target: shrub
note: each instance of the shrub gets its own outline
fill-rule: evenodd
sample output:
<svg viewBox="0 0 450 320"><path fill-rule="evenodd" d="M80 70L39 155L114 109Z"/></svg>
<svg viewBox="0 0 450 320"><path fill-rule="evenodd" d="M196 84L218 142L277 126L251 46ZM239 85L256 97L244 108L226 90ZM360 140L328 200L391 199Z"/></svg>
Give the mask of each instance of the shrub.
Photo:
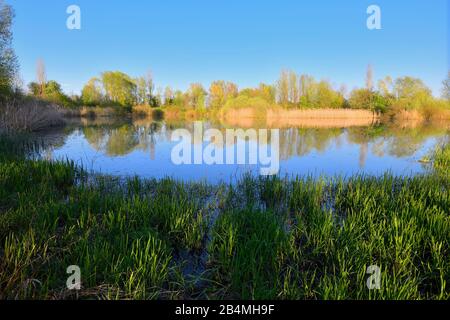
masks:
<svg viewBox="0 0 450 320"><path fill-rule="evenodd" d="M264 99L260 97L253 97L253 98L246 95L239 95L238 97L230 99L226 102L225 107L226 108L255 108L259 110L265 110L271 107L271 104Z"/></svg>

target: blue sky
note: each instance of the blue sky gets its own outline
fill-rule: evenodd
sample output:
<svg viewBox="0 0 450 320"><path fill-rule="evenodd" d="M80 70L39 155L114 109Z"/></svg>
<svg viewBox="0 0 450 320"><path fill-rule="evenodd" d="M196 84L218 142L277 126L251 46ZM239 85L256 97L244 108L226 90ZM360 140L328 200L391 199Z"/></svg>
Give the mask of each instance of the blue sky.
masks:
<svg viewBox="0 0 450 320"><path fill-rule="evenodd" d="M122 0L6 0L15 8L14 46L20 62L22 77L25 83L35 80L36 59L42 58L46 63L48 79L58 80L67 93L77 93L90 78L108 70L120 70L133 76L144 75L151 69L158 87L170 86L185 90L191 82L200 82L207 86L213 80L222 79L236 82L240 87L255 86L260 82L273 83L277 79L281 68L314 75L317 79L328 79L337 87L346 82L348 89L364 85L365 70L368 64L372 65L377 79L389 74L393 77L408 75L422 78L433 90L435 94L439 94L442 81L449 70L448 40L448 0L371 0L318 0L314 1L286 0L166 0L162 1ZM381 7L382 30L367 30L366 25L366 9L372 3ZM76 3L81 9L81 30L66 29L66 7Z"/></svg>

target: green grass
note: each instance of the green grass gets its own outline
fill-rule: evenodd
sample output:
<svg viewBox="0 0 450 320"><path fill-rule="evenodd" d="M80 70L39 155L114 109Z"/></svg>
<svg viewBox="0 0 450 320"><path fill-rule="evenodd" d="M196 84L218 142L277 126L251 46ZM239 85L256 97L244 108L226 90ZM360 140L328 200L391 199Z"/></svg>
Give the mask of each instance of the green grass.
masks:
<svg viewBox="0 0 450 320"><path fill-rule="evenodd" d="M395 177L389 174L380 177L354 176L346 179L301 177L294 179L242 177L238 184L213 186L199 183L182 183L171 179L147 180L136 178L122 179L88 174L70 162L52 162L27 160L22 156L32 150L33 146L1 137L0 142L0 299L180 299L184 298L235 299L449 299L450 262L449 253L450 216L450 181L447 175L432 172L414 177ZM77 291L66 290L66 267L77 264L81 270L82 289ZM370 264L381 267L381 290L368 290L366 269ZM434 154L433 166L441 173L448 169L448 146Z"/></svg>
<svg viewBox="0 0 450 320"><path fill-rule="evenodd" d="M448 143L441 145L436 148L432 157L434 161L433 164L433 169L440 174L446 176L449 180L450 176L450 143L446 142Z"/></svg>

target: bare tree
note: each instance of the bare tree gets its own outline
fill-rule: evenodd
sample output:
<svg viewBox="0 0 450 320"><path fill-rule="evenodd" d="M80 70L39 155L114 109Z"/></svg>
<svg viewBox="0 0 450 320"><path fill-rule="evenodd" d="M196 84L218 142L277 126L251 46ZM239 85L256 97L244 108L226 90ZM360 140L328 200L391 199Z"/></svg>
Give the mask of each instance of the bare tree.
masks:
<svg viewBox="0 0 450 320"><path fill-rule="evenodd" d="M442 94L443 98L450 101L450 72L449 70L447 78L443 82Z"/></svg>
<svg viewBox="0 0 450 320"><path fill-rule="evenodd" d="M369 64L367 68L366 77L366 89L370 91L372 91L374 86L373 81L373 69L371 65Z"/></svg>
<svg viewBox="0 0 450 320"><path fill-rule="evenodd" d="M37 62L36 72L37 82L39 85L39 94L41 97L44 93L45 87L47 82L45 65L44 61L41 59L40 58Z"/></svg>
<svg viewBox="0 0 450 320"><path fill-rule="evenodd" d="M283 70L280 75L277 86L278 92L278 97L279 103L283 105L287 105L289 102L289 75L288 71Z"/></svg>
<svg viewBox="0 0 450 320"><path fill-rule="evenodd" d="M343 97L346 97L348 92L348 89L346 84L343 83L340 85L339 92Z"/></svg>
<svg viewBox="0 0 450 320"><path fill-rule="evenodd" d="M297 79L297 75L295 72L291 71L289 73L289 98L291 103L297 104L299 101L299 88Z"/></svg>
<svg viewBox="0 0 450 320"><path fill-rule="evenodd" d="M385 96L387 96L391 94L392 90L393 81L391 77L390 76L386 76L385 78L378 81L378 90Z"/></svg>
<svg viewBox="0 0 450 320"><path fill-rule="evenodd" d="M153 76L151 71L150 69L147 73L146 80L147 88L147 92L150 100L153 96L154 86Z"/></svg>

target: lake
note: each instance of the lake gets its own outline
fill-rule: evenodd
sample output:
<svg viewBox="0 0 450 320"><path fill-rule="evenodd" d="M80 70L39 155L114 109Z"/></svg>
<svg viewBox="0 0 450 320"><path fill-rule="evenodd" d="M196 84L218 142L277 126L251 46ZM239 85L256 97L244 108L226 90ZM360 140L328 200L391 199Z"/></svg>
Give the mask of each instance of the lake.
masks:
<svg viewBox="0 0 450 320"><path fill-rule="evenodd" d="M429 154L436 144L441 143L449 137L450 123L428 124L406 123L372 124L368 125L331 123L322 122L310 123L304 121L300 126L274 127L269 129L278 129L279 163L279 176L311 175L317 177L322 175L331 176L339 175L346 176L362 173L373 175L380 175L388 171L396 175L412 175L425 172L429 165L420 161ZM39 134L44 143L42 156L48 159L70 159L88 170L109 175L155 178L171 177L186 181L231 182L245 173L259 174L261 164L185 164L176 165L173 160L172 151L180 142L171 140L173 133L178 129L194 134L194 121L154 121L150 119L123 119L119 121L105 118L75 121L62 130ZM212 128L224 133L226 129L247 128L244 126L228 125L215 121L204 121L200 123L205 130ZM193 149L204 149L211 143L191 141ZM235 144L222 146L216 143L216 151L222 148L224 155L231 148L235 148ZM247 156L251 146L258 142L250 140L245 142ZM269 134L268 143L269 150L274 143L273 136Z"/></svg>

